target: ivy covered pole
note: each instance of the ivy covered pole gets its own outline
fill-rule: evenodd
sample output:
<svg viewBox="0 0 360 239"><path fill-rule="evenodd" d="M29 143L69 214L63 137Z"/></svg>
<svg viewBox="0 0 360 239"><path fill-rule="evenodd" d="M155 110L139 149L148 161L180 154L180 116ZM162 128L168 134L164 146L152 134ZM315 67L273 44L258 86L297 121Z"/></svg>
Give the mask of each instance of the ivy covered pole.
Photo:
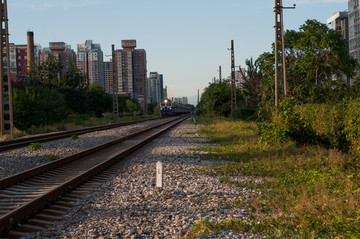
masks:
<svg viewBox="0 0 360 239"><path fill-rule="evenodd" d="M275 106L278 106L279 92L278 94L279 83L279 79L283 79L283 92L286 98L288 93L287 90L286 72L285 55L284 29L283 28L283 9L294 9L296 5L292 7L283 7L282 0L275 0L275 5L274 9L275 15L275 67Z"/></svg>

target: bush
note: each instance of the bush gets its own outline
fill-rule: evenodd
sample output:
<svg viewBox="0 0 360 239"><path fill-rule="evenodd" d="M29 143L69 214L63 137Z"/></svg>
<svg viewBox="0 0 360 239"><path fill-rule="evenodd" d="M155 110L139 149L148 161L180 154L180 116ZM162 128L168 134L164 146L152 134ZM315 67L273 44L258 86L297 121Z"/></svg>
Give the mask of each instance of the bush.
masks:
<svg viewBox="0 0 360 239"><path fill-rule="evenodd" d="M273 144L274 143L284 143L292 140L300 144L310 143L315 143L317 139L316 135L311 128L307 125L300 119L300 115L294 110L296 103L294 98L290 97L283 100L278 107L274 108L272 115L272 119L271 123L258 123L258 133L260 142Z"/></svg>
<svg viewBox="0 0 360 239"><path fill-rule="evenodd" d="M257 118L257 110L252 108L240 108L234 112L234 118L235 118L248 121L256 120Z"/></svg>
<svg viewBox="0 0 360 239"><path fill-rule="evenodd" d="M37 126L51 124L58 122L65 118L69 114L69 109L65 101L64 96L59 93L55 90L44 87L32 88L34 87L29 87L24 89L20 89L14 88L13 93L13 103L14 107L13 111L14 117L14 125L21 130L25 130L32 126Z"/></svg>
<svg viewBox="0 0 360 239"><path fill-rule="evenodd" d="M273 109L272 115L272 119L270 123L258 123L258 130L259 138L262 143L283 143L292 140L300 144L318 144L328 148L336 148L345 152L349 152L360 157L360 99L352 99L335 105L323 104L317 104L295 105L295 100L291 98L287 98L280 103L279 107Z"/></svg>
<svg viewBox="0 0 360 239"><path fill-rule="evenodd" d="M344 128L343 132L346 139L349 143L349 148L350 152L358 156L360 156L360 99L355 99L357 100L352 100L348 103L344 113Z"/></svg>

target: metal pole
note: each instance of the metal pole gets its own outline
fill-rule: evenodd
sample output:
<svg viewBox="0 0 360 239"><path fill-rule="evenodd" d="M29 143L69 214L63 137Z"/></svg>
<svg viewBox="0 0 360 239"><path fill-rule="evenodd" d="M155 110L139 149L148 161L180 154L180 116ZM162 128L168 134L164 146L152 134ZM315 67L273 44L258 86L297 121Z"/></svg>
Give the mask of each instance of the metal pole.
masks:
<svg viewBox="0 0 360 239"><path fill-rule="evenodd" d="M221 84L222 80L222 70L220 65L219 67L219 81Z"/></svg>
<svg viewBox="0 0 360 239"><path fill-rule="evenodd" d="M118 98L117 91L118 93L117 82L117 63L115 51L115 46L113 43L112 48L112 56L113 74L113 119L114 123L118 123L119 121L118 102Z"/></svg>
<svg viewBox="0 0 360 239"><path fill-rule="evenodd" d="M1 57L0 64L0 86L1 90L0 103L1 107L0 111L1 115L1 135L10 134L11 138L14 138L13 114L12 97L12 91L10 71L10 63L9 46L8 19L7 4L7 0L1 0L0 10L1 28L1 34L0 53Z"/></svg>
<svg viewBox="0 0 360 239"><path fill-rule="evenodd" d="M236 88L235 81L235 65L234 48L234 42L235 41L231 40L231 115L233 116L235 111L237 110Z"/></svg>

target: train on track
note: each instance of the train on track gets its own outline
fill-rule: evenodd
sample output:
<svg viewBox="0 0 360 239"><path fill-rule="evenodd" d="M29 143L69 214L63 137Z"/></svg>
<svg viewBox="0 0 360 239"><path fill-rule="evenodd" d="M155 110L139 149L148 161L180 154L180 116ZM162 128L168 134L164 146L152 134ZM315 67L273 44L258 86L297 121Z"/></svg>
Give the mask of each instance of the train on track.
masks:
<svg viewBox="0 0 360 239"><path fill-rule="evenodd" d="M161 103L160 104L160 108L161 116L163 117L167 117L176 115L192 113L193 112L193 108L191 106L182 104L172 101L168 99L166 99Z"/></svg>

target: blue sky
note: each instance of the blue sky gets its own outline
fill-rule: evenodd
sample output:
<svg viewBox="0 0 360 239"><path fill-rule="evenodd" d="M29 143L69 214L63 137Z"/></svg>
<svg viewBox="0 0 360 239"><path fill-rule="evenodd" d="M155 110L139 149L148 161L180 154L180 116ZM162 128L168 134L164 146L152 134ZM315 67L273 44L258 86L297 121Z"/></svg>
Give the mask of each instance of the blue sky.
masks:
<svg viewBox="0 0 360 239"><path fill-rule="evenodd" d="M164 74L164 82L168 87L168 97L195 96L198 89L202 90L206 87L213 77L218 77L218 68L221 64L223 71L223 77L230 75L230 43L233 39L235 43L235 57L236 65L245 65L245 59L252 57L256 58L265 51L269 51L274 38L274 0L130 0L9 0L8 5L10 41L16 44L26 44L26 32L30 30L34 31L35 41L45 47L52 41L63 41L70 45L76 50L77 44L81 44L90 39L96 43L100 43L105 55L111 55L111 44L115 44L117 48L121 48L121 39L137 39L138 49L145 49L147 53L147 63L148 72L155 71ZM315 19L324 23L334 12L347 10L347 0L283 0L284 6L298 5L295 10L285 10L284 15L284 29L297 29L308 19Z"/></svg>

